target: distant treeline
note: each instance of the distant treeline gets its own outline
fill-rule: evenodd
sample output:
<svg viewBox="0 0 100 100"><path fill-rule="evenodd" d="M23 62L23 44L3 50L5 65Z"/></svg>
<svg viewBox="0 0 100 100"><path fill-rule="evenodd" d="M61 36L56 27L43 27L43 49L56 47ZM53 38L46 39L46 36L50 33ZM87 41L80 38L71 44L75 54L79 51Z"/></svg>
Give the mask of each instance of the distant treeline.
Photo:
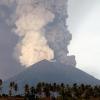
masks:
<svg viewBox="0 0 100 100"><path fill-rule="evenodd" d="M0 98L2 98L6 97L5 98L9 97L24 98L22 99L17 99L20 100L100 100L100 86L95 86L80 84L82 85L77 85L76 83L70 86L70 85L62 83L61 84L53 83L52 84L50 83L39 82L36 86L30 86L29 84L25 84L24 89L24 95L21 95L16 92L21 89L18 88L18 84L14 82L10 82L9 85L9 90L8 94L6 94L2 93L2 87L3 89L2 85L3 83L1 79L0 81ZM1 100L3 99L0 99Z"/></svg>

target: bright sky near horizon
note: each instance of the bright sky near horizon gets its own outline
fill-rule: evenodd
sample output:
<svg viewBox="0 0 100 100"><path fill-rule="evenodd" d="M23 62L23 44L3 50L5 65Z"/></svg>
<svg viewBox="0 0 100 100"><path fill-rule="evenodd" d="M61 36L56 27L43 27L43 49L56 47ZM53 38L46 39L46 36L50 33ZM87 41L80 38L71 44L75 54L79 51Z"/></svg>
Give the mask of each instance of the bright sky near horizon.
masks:
<svg viewBox="0 0 100 100"><path fill-rule="evenodd" d="M79 68L87 72L95 77L100 79L100 0L69 0L68 5L68 15L69 13L68 23L69 29L73 36L73 38L69 47L69 51L71 55L72 54L76 56L77 66Z"/></svg>

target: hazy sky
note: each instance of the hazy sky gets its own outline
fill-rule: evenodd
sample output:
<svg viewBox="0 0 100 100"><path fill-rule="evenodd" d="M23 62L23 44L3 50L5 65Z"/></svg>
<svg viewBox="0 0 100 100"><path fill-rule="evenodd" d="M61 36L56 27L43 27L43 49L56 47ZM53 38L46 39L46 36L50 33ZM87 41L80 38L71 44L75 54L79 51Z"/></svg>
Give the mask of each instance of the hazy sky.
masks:
<svg viewBox="0 0 100 100"><path fill-rule="evenodd" d="M100 79L100 0L69 0L68 4L69 4L68 10L69 16L68 23L70 32L72 33L73 37L73 38L69 47L70 53L70 54L74 54L76 57L77 63L77 67L78 67L83 70L87 72Z"/></svg>

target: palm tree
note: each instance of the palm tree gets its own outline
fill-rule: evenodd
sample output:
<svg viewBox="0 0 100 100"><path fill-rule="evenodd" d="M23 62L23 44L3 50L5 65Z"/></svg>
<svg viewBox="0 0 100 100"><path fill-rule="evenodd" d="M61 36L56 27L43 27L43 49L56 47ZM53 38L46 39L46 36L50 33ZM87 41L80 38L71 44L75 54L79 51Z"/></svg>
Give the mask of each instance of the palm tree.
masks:
<svg viewBox="0 0 100 100"><path fill-rule="evenodd" d="M29 99L30 91L29 85L27 84L26 83L24 88L25 96L25 100Z"/></svg>
<svg viewBox="0 0 100 100"><path fill-rule="evenodd" d="M10 87L9 94L11 97L12 95L15 84L15 82L10 82L9 89Z"/></svg>
<svg viewBox="0 0 100 100"><path fill-rule="evenodd" d="M29 85L27 83L24 88L25 90L25 95L29 94L30 90Z"/></svg>
<svg viewBox="0 0 100 100"><path fill-rule="evenodd" d="M32 86L30 89L30 94L31 100L35 100L35 88Z"/></svg>
<svg viewBox="0 0 100 100"><path fill-rule="evenodd" d="M2 94L2 83L3 83L1 78L0 81L0 97Z"/></svg>
<svg viewBox="0 0 100 100"><path fill-rule="evenodd" d="M15 94L16 96L18 89L18 84L16 82L14 86Z"/></svg>
<svg viewBox="0 0 100 100"><path fill-rule="evenodd" d="M35 92L35 88L32 86L30 89L31 94L33 95Z"/></svg>

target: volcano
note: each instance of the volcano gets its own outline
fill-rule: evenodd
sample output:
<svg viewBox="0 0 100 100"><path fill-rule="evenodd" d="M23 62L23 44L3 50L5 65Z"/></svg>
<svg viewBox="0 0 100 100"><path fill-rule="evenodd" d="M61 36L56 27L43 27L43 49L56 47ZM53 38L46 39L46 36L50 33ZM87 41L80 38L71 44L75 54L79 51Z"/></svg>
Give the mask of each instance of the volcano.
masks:
<svg viewBox="0 0 100 100"><path fill-rule="evenodd" d="M44 61L41 61L26 69L24 71L17 75L13 77L6 81L7 82L14 81L18 83L19 85L23 85L27 83L33 85L33 84L37 84L39 82L47 82L54 83L52 82L61 83L71 84L75 83L82 84L80 83L87 84L96 85L100 84L100 81L99 80L77 68L70 65L65 65L56 61L52 61L52 62L46 60L42 60Z"/></svg>
<svg viewBox="0 0 100 100"><path fill-rule="evenodd" d="M19 88L20 88L19 94L23 93L23 89L25 85L25 84L29 84L30 86L35 85L39 82L55 83L53 82L59 83L57 84L63 83L71 85L75 83L80 84L96 85L100 85L100 80L99 80L77 68L73 66L69 65L65 65L56 61L51 61L51 62L46 60L42 60L44 61L41 61L28 68L27 67L24 71L17 75L5 81L3 85L4 85L3 88L4 93L8 93L9 87L9 83L13 81L17 83Z"/></svg>

